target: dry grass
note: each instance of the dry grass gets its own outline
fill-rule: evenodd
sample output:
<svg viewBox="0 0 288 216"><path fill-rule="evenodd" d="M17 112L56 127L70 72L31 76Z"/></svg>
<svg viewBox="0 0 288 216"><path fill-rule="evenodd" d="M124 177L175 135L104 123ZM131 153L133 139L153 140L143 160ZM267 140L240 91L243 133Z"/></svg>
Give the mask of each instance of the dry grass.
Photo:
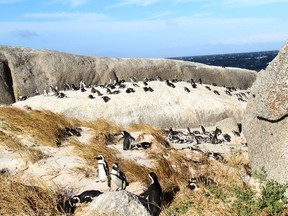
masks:
<svg viewBox="0 0 288 216"><path fill-rule="evenodd" d="M2 123L2 129L10 132L14 134L25 134L30 136L35 139L39 143L41 143L41 145L56 146L62 141L61 133L63 128L67 127L71 127L78 124L77 120L72 120L62 115L56 114L49 111L45 111L33 110L27 111L12 107L0 107L0 120Z"/></svg>
<svg viewBox="0 0 288 216"><path fill-rule="evenodd" d="M8 134L0 130L0 145L4 145L10 149L11 150L17 152L17 154L26 161L30 161L30 162L34 163L40 160L44 157L44 154L38 149L37 149L23 145L17 138L12 136L13 135L8 135Z"/></svg>
<svg viewBox="0 0 288 216"><path fill-rule="evenodd" d="M40 215L60 215L57 209L57 193L50 191L46 188L43 188L35 186L29 186L16 182L15 179L7 178L0 178L0 188L1 186L0 195L1 199L0 206L0 215Z"/></svg>
<svg viewBox="0 0 288 216"><path fill-rule="evenodd" d="M84 173L85 177L89 177L91 167L96 170L98 164L95 157L102 153L110 166L115 162L119 163L121 169L126 175L129 182L140 182L147 186L149 185L148 173L152 171L157 174L166 198L164 207L161 215L236 215L236 212L228 201L236 198L231 195L231 186L244 187L241 177L241 173L249 166L249 160L245 158L241 152L237 152L228 159L228 164L224 164L216 161L203 160L203 164L198 164L186 156L187 152L173 150L168 145L163 131L148 125L133 125L126 130L130 132L140 131L144 134L151 134L155 139L150 149L146 149L145 152L150 160L155 162L153 168L148 168L131 160L126 160L117 156L117 151L108 146L117 142L111 138L119 133L123 128L103 120L98 120L94 122L82 122L69 119L63 116L46 111L26 111L9 107L4 107L0 109L0 144L6 146L16 152L16 151L26 160L34 162L39 160L44 156L42 152L30 146L23 145L17 137L20 133L31 137L36 141L38 145L46 145L54 147L58 147L57 142L62 139L61 132L63 128L81 126L92 128L95 134L88 144L83 144L76 138L70 138L66 145L72 145L79 156L87 161L87 168L83 167L77 169L75 173ZM0 202L0 215L59 215L56 205L58 195L41 184L36 187L26 186L13 180L9 177L0 176L0 185L1 189L0 194L3 201ZM190 191L186 186L189 179L198 175L204 175L213 179L217 183L215 188L202 187L198 192Z"/></svg>

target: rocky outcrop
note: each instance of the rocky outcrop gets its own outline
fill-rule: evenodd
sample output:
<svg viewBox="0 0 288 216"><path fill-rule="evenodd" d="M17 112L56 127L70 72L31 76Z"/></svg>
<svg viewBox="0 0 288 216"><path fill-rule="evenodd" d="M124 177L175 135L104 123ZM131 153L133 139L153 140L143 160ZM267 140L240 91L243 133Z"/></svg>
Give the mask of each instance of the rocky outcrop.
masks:
<svg viewBox="0 0 288 216"><path fill-rule="evenodd" d="M27 95L31 96L37 88L41 93L51 85L63 88L65 83L72 83L77 84L82 80L89 84L103 84L113 80L129 80L130 76L142 81L145 77L152 78L159 76L163 79L176 79L191 80L189 79L199 80L200 77L204 83L217 83L218 85L233 86L242 89L246 89L251 86L256 77L256 72L243 69L208 66L203 64L165 59L139 59L117 58L93 57L75 55L46 50L35 50L28 48L18 47L0 46L0 62L5 62L5 69L0 69L0 76L5 70L5 74L11 74L12 83L8 83L8 89L12 89L13 94L6 88L6 84L0 80L0 91L1 95L6 94L6 98L1 99L0 103L10 103L21 95Z"/></svg>
<svg viewBox="0 0 288 216"><path fill-rule="evenodd" d="M249 156L251 160L252 169L259 171L262 167L267 171L268 177L276 180L280 182L287 182L288 176L288 135L287 131L288 125L288 48L288 40L280 51L276 58L269 64L265 71L261 71L258 75L256 80L252 87L243 123L243 131L247 140L249 148Z"/></svg>
<svg viewBox="0 0 288 216"><path fill-rule="evenodd" d="M99 196L95 199L89 205L78 212L76 212L76 216L79 215L113 215L126 216L133 215L150 216L150 215L146 208L142 204L136 195L124 190L120 191L110 192L106 192Z"/></svg>

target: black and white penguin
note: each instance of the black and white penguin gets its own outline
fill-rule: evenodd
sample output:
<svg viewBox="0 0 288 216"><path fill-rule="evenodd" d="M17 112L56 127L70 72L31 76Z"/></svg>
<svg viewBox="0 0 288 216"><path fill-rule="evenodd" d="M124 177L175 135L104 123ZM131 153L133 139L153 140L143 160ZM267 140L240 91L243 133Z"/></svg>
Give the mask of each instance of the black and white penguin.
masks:
<svg viewBox="0 0 288 216"><path fill-rule="evenodd" d="M126 93L134 93L136 91L132 88L127 88Z"/></svg>
<svg viewBox="0 0 288 216"><path fill-rule="evenodd" d="M98 162L98 167L97 172L99 180L103 182L106 181L108 182L108 186L110 187L109 178L109 168L107 163L103 155L98 155L96 158Z"/></svg>
<svg viewBox="0 0 288 216"><path fill-rule="evenodd" d="M225 160L221 153L215 152L208 152L207 156L208 156L209 159L213 159L218 161L222 163L227 163L229 162Z"/></svg>
<svg viewBox="0 0 288 216"><path fill-rule="evenodd" d="M211 90L211 88L209 86L205 86L205 88L209 90L210 92Z"/></svg>
<svg viewBox="0 0 288 216"><path fill-rule="evenodd" d="M122 131L121 134L122 134L122 138L120 140L124 139L123 140L123 150L127 150L131 149L131 146L135 140L135 138L131 136L131 134L126 131Z"/></svg>
<svg viewBox="0 0 288 216"><path fill-rule="evenodd" d="M141 197L145 198L147 203L147 207L149 211L152 216L159 216L160 212L161 212L162 198L163 196L162 189L157 176L154 172L150 172L148 175L151 182L148 188L144 193L140 194L140 198Z"/></svg>
<svg viewBox="0 0 288 216"><path fill-rule="evenodd" d="M28 96L19 96L18 100L20 101L24 101L28 99L30 97Z"/></svg>
<svg viewBox="0 0 288 216"><path fill-rule="evenodd" d="M76 206L77 203L83 203L92 202L93 199L98 196L102 194L103 193L98 190L89 190L85 191L78 195L76 195L70 198L70 203L74 206Z"/></svg>
<svg viewBox="0 0 288 216"><path fill-rule="evenodd" d="M175 88L175 85L168 80L166 80L166 84L170 87Z"/></svg>
<svg viewBox="0 0 288 216"><path fill-rule="evenodd" d="M96 98L94 96L90 94L88 97L88 98L92 99Z"/></svg>
<svg viewBox="0 0 288 216"><path fill-rule="evenodd" d="M185 87L184 86L184 90L189 93L190 93L190 92L189 88Z"/></svg>
<svg viewBox="0 0 288 216"><path fill-rule="evenodd" d="M115 162L112 166L111 173L110 172L111 182L116 186L116 190L122 189L123 190L127 189L126 188L129 184L127 181L125 174L121 171L118 164L116 163Z"/></svg>
<svg viewBox="0 0 288 216"><path fill-rule="evenodd" d="M214 180L201 175L201 176L196 177L192 178L188 181L188 183L187 187L192 190L198 190L199 188L198 184L201 184L207 186L214 184L215 184Z"/></svg>
<svg viewBox="0 0 288 216"><path fill-rule="evenodd" d="M107 96L103 96L102 99L103 99L105 103L106 103L111 99Z"/></svg>

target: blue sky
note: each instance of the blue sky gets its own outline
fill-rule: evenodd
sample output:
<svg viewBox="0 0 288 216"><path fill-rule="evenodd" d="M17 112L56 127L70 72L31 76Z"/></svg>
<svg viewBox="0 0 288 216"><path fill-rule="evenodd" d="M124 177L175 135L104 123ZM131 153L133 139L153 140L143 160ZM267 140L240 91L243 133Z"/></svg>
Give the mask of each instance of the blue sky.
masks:
<svg viewBox="0 0 288 216"><path fill-rule="evenodd" d="M202 55L273 50L279 50L288 38L288 0L118 0L0 0L0 45L23 46L38 49L47 49L83 55L115 57L138 57L151 58Z"/></svg>

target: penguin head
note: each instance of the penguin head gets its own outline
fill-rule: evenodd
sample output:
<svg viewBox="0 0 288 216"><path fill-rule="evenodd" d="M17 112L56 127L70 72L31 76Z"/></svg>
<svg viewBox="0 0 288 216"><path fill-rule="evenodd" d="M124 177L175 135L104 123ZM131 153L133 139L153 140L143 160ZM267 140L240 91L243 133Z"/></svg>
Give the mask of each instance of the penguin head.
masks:
<svg viewBox="0 0 288 216"><path fill-rule="evenodd" d="M129 134L127 131L123 131L121 132L122 136L128 136Z"/></svg>
<svg viewBox="0 0 288 216"><path fill-rule="evenodd" d="M196 183L192 182L188 182L190 183L186 186L190 189L193 190L198 190L199 188Z"/></svg>
<svg viewBox="0 0 288 216"><path fill-rule="evenodd" d="M112 170L114 170L118 171L119 170L119 166L118 163L114 163L112 166Z"/></svg>
<svg viewBox="0 0 288 216"><path fill-rule="evenodd" d="M153 184L153 183L158 181L158 177L157 176L154 172L150 172L148 175L151 181L151 184Z"/></svg>
<svg viewBox="0 0 288 216"><path fill-rule="evenodd" d="M70 198L70 202L73 207L74 207L78 204L76 203L80 203L80 198L78 196L74 196Z"/></svg>
<svg viewBox="0 0 288 216"><path fill-rule="evenodd" d="M99 161L100 160L104 161L104 156L103 155L99 155L95 158Z"/></svg>

